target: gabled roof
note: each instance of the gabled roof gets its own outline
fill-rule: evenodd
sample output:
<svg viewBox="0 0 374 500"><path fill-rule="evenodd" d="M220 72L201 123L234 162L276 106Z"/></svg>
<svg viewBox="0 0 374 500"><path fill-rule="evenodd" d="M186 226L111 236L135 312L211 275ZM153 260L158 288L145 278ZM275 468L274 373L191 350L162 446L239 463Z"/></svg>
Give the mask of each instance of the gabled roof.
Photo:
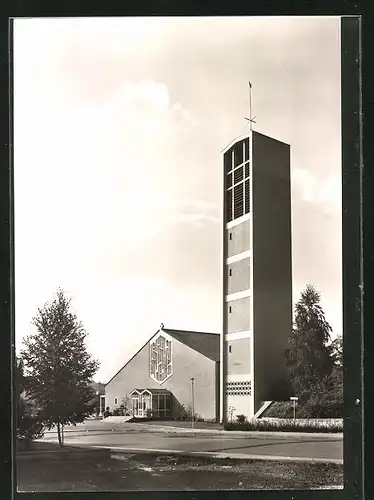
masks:
<svg viewBox="0 0 374 500"><path fill-rule="evenodd" d="M221 154L223 154L227 151L238 142L243 140L250 136L250 131L247 132L242 134L238 136L231 140L231 142L224 147L221 151ZM289 146L289 144L284 142L285 141L280 141L280 140L261 133L256 130L252 130L254 136L256 135L260 135L281 143L285 144L285 145Z"/></svg>
<svg viewBox="0 0 374 500"><path fill-rule="evenodd" d="M249 130L248 132L242 134L236 137L229 142L221 151L222 154L226 152L228 150L235 144L239 141L247 138L250 134Z"/></svg>
<svg viewBox="0 0 374 500"><path fill-rule="evenodd" d="M105 385L108 385L116 376L121 371L126 367L147 344L158 334L164 332L171 336L182 343L212 360L218 362L220 354L220 335L215 333L209 333L189 331L170 329L162 327L148 339L146 343L115 373Z"/></svg>
<svg viewBox="0 0 374 500"><path fill-rule="evenodd" d="M188 331L169 329L164 328L163 331L187 346L209 358L214 361L219 361L220 351L220 334Z"/></svg>

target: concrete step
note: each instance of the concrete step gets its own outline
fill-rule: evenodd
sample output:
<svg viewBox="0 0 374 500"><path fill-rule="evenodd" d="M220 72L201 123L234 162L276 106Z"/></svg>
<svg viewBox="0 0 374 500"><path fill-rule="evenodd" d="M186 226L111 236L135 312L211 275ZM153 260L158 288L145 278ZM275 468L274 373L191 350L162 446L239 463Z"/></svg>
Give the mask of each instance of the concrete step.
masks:
<svg viewBox="0 0 374 500"><path fill-rule="evenodd" d="M130 416L110 416L102 420L103 422L114 423L123 423L127 422L133 418Z"/></svg>

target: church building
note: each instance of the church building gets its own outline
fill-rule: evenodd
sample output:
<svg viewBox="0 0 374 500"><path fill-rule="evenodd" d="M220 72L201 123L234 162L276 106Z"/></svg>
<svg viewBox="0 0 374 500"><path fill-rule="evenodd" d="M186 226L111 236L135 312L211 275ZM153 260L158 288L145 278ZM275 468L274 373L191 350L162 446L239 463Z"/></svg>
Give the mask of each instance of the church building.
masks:
<svg viewBox="0 0 374 500"><path fill-rule="evenodd" d="M132 416L136 418L161 418L166 419L183 418L183 414L187 411L202 419L215 421L219 419L219 372L220 338L219 334L168 329L162 326L143 346L109 381L105 387L105 405L111 412L122 405L129 407Z"/></svg>

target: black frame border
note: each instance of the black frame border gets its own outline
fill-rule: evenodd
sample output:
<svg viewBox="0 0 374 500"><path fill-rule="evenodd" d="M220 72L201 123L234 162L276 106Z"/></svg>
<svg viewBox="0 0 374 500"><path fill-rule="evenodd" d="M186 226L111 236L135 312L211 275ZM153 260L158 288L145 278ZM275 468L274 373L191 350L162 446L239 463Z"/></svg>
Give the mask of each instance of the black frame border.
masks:
<svg viewBox="0 0 374 500"><path fill-rule="evenodd" d="M363 238L363 192L362 187L363 173L361 135L362 129L361 74L361 19L356 17L344 17L341 26L341 44L342 104L341 111L342 133L342 184L343 260L343 326L344 364L344 488L348 498L363 498L364 463L363 465L364 447L363 408L364 403L363 384L364 371L363 360Z"/></svg>

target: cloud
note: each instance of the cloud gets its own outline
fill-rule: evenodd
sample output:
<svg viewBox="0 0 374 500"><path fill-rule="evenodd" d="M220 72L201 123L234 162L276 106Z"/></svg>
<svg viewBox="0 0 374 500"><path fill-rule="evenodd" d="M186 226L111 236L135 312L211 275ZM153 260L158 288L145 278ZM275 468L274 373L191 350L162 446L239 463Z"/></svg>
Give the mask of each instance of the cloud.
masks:
<svg viewBox="0 0 374 500"><path fill-rule="evenodd" d="M203 228L210 223L218 223L221 221L220 218L205 214L198 213L194 213L186 214L181 213L171 217L170 217L168 222L173 223L183 223L192 224L199 227Z"/></svg>
<svg viewBox="0 0 374 500"><path fill-rule="evenodd" d="M153 82L152 80L145 80L138 82L129 82L125 83L118 93L114 96L114 100L118 99L122 105L126 102L137 105L148 104L160 111L164 111L170 106L170 98L168 89L166 85L162 83Z"/></svg>
<svg viewBox="0 0 374 500"><path fill-rule="evenodd" d="M155 252L154 238L162 239L163 245L159 246L154 269L163 258L166 246L176 245L171 232L182 223L198 230L216 222L219 205L193 195L190 183L195 181L187 151L180 159L179 136L184 136L194 124L193 115L179 102L173 104L168 87L164 83L146 79L122 82L120 87L100 99L78 99L72 82L66 93L53 80L58 73L51 74L37 86L30 72L30 86L19 88L17 104L17 142L24 145L16 151L16 188L18 199L22 198L22 204L17 204L16 256L17 264L17 345L29 330L29 322L37 307L49 299L57 286L61 286L76 299L77 311L92 334L91 351L110 367L110 355L119 341L123 350L131 350L131 339L116 339L120 332L136 331L145 336L152 332L153 325L168 317L165 313L159 318L159 311L168 304L169 321L178 325L178 312L185 316L196 309L194 291L188 298L185 291L176 292L173 274L165 280L157 276L138 277L141 266L150 259L149 254ZM33 117L38 114L38 135L43 138L43 148L29 133ZM102 341L103 331L114 340L107 350ZM145 310L152 322L138 320ZM135 260L140 250L144 250L143 261ZM187 172L186 183L179 180ZM37 237L38 245L30 244ZM22 248L30 248L26 254ZM154 298L163 297L161 302Z"/></svg>
<svg viewBox="0 0 374 500"><path fill-rule="evenodd" d="M205 329L221 328L221 228L221 148L241 131L248 105L247 79L254 81L254 112L258 118L258 130L291 144L292 164L303 166L293 174L293 238L295 283L315 282L327 298L338 323L341 317L340 304L341 243L339 218L340 204L340 72L339 19L203 18L76 18L16 20L15 77L16 288L17 340L28 328L28 323L37 306L47 300L58 285L77 297L77 308L93 337L97 357L103 353L103 369L112 370L115 358L126 358L137 342L143 342L160 322L179 328ZM316 125L320 133L315 141Z"/></svg>
<svg viewBox="0 0 374 500"><path fill-rule="evenodd" d="M337 213L341 211L341 182L337 174L330 174L323 179L319 178L311 172L303 169L295 169L292 173L292 179L293 189L296 195L301 198L304 202L315 205L317 209L327 213Z"/></svg>

